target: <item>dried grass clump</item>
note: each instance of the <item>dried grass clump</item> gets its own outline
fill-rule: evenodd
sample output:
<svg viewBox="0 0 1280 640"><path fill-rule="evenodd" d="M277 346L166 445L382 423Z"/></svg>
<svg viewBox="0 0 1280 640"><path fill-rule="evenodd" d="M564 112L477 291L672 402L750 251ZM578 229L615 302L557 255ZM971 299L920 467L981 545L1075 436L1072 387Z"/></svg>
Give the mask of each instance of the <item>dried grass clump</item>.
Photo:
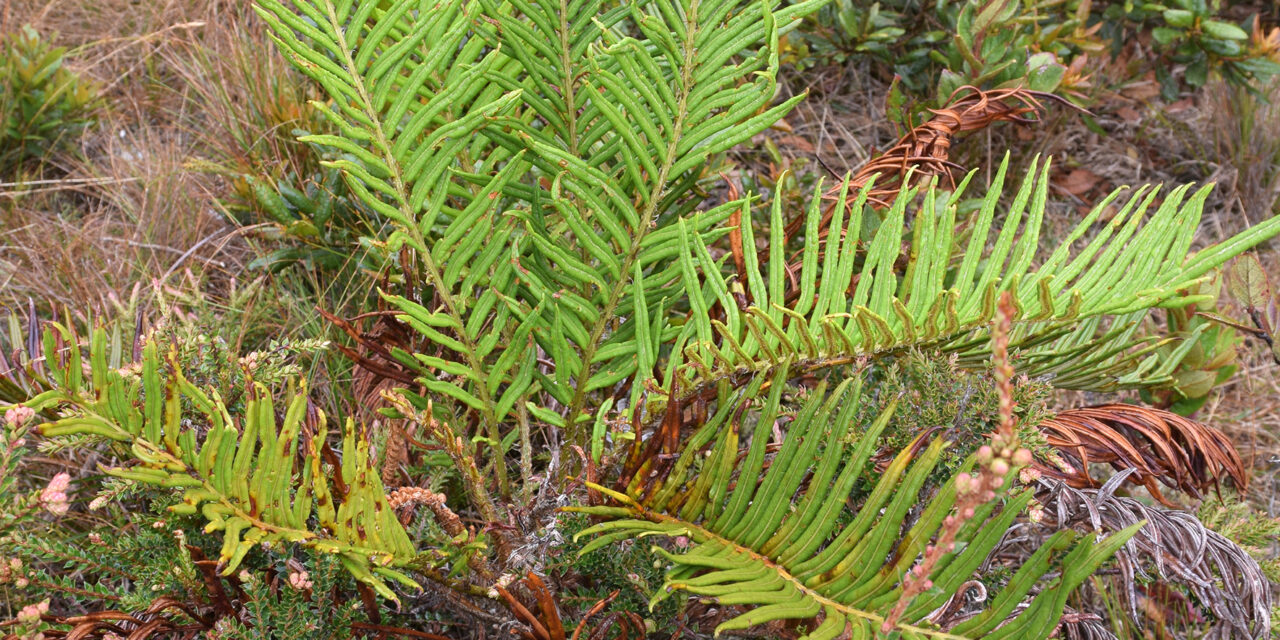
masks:
<svg viewBox="0 0 1280 640"><path fill-rule="evenodd" d="M216 296L247 262L251 252L219 204L229 188L224 180L197 169L198 159L212 156L211 145L250 145L266 136L241 111L255 96L240 95L252 84L231 76L212 61L253 59L262 78L278 70L279 56L265 49L246 52L249 42L266 42L250 35L252 15L239 6L214 0L189 0L141 5L123 0L5 4L4 27L26 24L74 49L67 66L98 81L108 106L71 152L54 155L49 164L53 178L36 183L9 182L0 188L0 306L17 306L29 297L51 304L106 309L109 299L124 299L137 283L149 288L189 268L208 293ZM217 110L209 96L232 93ZM281 156L283 150L272 148L262 154ZM227 136L229 129L242 130L243 136ZM287 126L279 137L289 137Z"/></svg>

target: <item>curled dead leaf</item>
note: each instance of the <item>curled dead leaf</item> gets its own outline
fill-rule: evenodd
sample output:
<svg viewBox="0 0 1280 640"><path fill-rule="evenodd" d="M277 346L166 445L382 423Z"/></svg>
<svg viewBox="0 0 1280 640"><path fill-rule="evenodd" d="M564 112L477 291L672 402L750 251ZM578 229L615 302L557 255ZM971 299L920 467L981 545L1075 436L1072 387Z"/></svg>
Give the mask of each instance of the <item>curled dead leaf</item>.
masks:
<svg viewBox="0 0 1280 640"><path fill-rule="evenodd" d="M1061 466L1039 461L1036 465L1044 475L1061 480L1075 488L1092 488L1100 485L1089 473L1090 464L1108 464L1121 471L1132 470L1131 483L1143 485L1161 503L1172 506L1159 489L1160 483L1197 497L1224 478L1229 478L1242 491L1248 484L1248 472L1230 440L1219 430L1168 411L1125 404L1109 404L1063 411L1037 425L1050 445L1061 453Z"/></svg>

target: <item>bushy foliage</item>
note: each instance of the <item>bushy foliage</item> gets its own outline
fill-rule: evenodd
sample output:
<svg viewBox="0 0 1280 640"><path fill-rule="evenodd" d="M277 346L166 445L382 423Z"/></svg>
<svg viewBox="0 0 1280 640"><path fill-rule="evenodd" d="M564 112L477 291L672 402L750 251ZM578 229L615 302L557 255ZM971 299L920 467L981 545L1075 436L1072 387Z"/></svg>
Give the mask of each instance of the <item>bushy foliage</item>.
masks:
<svg viewBox="0 0 1280 640"><path fill-rule="evenodd" d="M1270 548L1280 537L1280 519L1270 517L1245 501L1235 492L1224 492L1203 502L1197 512L1197 517L1209 528L1237 543L1255 557L1271 582L1280 584L1280 561L1273 556Z"/></svg>
<svg viewBox="0 0 1280 640"><path fill-rule="evenodd" d="M956 472L965 458L978 449L998 427L999 392L985 373L960 369L954 358L942 359L914 350L882 369L873 368L867 372L874 380L875 395L861 406L855 420L858 424L870 424L893 404L911 407L910 411L894 411L881 436L882 446L888 451L900 451L912 447L923 434L940 434L952 444L942 455L937 473L944 477ZM1053 413L1049 408L1053 388L1045 382L1023 378L1014 385L1014 402L1019 412L1020 440L1037 452L1048 452L1034 426Z"/></svg>
<svg viewBox="0 0 1280 640"><path fill-rule="evenodd" d="M0 175L11 176L34 160L39 160L55 149L70 142L72 138L93 122L93 112L100 99L96 84L66 68L66 49L53 46L32 28L25 26L20 30L6 35L0 43Z"/></svg>
<svg viewBox="0 0 1280 640"><path fill-rule="evenodd" d="M1220 73L1228 82L1255 90L1280 71L1276 49L1254 20L1254 34L1220 16L1222 3L1203 0L1173 0L1167 4L1124 2L1030 2L1018 0L971 0L943 3L891 0L872 3L841 0L819 12L816 27L799 38L795 61L804 65L825 57L840 62L866 56L876 60L910 93L935 107L942 104L960 87L970 85L985 89L1016 87L1059 94L1081 102L1090 102L1093 88L1085 68L1087 58L1119 54L1131 37L1151 37L1160 59L1150 61L1167 98L1174 100L1181 86L1203 87L1211 72ZM1175 65L1186 65L1182 76L1170 72Z"/></svg>

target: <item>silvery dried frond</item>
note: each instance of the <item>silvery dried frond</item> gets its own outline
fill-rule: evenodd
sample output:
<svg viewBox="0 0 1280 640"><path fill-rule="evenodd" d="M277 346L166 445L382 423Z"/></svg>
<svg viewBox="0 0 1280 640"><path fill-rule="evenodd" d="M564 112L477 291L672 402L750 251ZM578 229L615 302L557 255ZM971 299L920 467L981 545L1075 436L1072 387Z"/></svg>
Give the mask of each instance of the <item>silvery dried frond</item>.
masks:
<svg viewBox="0 0 1280 640"><path fill-rule="evenodd" d="M1102 619L1097 615L1073 611L1069 607L1060 623L1060 631L1059 636L1067 640L1118 640L1116 636Z"/></svg>
<svg viewBox="0 0 1280 640"><path fill-rule="evenodd" d="M1132 498L1115 496L1114 492L1132 471L1128 470L1112 477L1098 490L1076 489L1057 481L1042 480L1038 498L1045 506L1045 517L1040 524L1029 524L1017 535L1008 536L1002 546L1016 545L1063 528L1110 533L1143 520L1148 522L1115 556L1125 586L1123 597L1131 615L1137 621L1136 577L1148 578L1150 569L1164 579L1188 589L1200 603L1211 611L1216 621L1207 638L1264 638L1269 633L1272 602L1269 584L1256 561L1234 542L1207 528L1190 513L1148 506ZM1001 555L998 548L991 556Z"/></svg>

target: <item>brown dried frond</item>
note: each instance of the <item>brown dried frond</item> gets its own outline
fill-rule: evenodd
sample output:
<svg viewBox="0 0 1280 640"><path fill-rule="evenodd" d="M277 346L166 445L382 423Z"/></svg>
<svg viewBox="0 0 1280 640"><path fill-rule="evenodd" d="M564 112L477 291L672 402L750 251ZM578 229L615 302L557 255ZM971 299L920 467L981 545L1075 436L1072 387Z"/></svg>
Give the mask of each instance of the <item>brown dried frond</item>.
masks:
<svg viewBox="0 0 1280 640"><path fill-rule="evenodd" d="M44 638L63 640L99 639L109 634L140 640L155 638L190 639L199 637L202 632L212 628L213 618L199 613L180 601L168 596L162 596L155 599L145 611L135 616L121 611L101 611L79 616L62 617L47 615L41 617L46 623L72 627L69 631L55 630L43 630ZM194 623L182 621L180 613L191 619ZM17 636L4 636L7 640Z"/></svg>
<svg viewBox="0 0 1280 640"><path fill-rule="evenodd" d="M336 345L340 352L373 377L362 377L357 384L368 392L383 378L407 385L413 384L415 376L397 362L392 354L393 349L400 348L412 353L416 353L411 332L407 326L395 319L392 312L383 310L362 315L355 319L348 321L317 307L318 313L345 333L358 345L355 349L342 345ZM372 316L377 317L374 327L363 331L356 323L360 320ZM357 388L358 396L361 390Z"/></svg>
<svg viewBox="0 0 1280 640"><path fill-rule="evenodd" d="M387 424L387 431L381 471L380 475L384 486L389 488L398 486L402 484L403 476L402 470L408 466L409 462L408 435L405 430L403 420L385 420ZM379 422L384 421L380 417Z"/></svg>
<svg viewBox="0 0 1280 640"><path fill-rule="evenodd" d="M886 151L868 162L850 179L847 197L851 201L857 197L859 190L877 176L874 187L868 194L868 201L887 207L903 186L920 184L934 177L941 177L950 187L955 184L951 169L961 168L949 160L952 140L960 134L980 130L1002 121L1029 124L1035 122L1028 114L1039 114L1043 109L1042 100L1050 100L1079 109L1057 95L1018 88L984 91L972 86L964 86L955 91L942 108L928 110L935 115L932 119L911 129ZM799 216L786 227L786 238L791 239L803 225L804 216ZM824 237L834 212L834 205L826 210L818 227ZM828 199L838 197L842 183L834 186L827 194Z"/></svg>
<svg viewBox="0 0 1280 640"><path fill-rule="evenodd" d="M413 438L407 431L408 425L405 420L384 418L377 410L388 406L381 395L398 387L414 384L414 374L397 362L392 354L393 350L400 349L410 353L416 352L416 347L407 326L397 320L385 310L363 315L351 321L345 320L322 309L317 309L320 314L349 336L356 344L355 348L339 344L336 348L356 365L353 375L353 390L359 413L359 419L370 426L371 431L385 433L384 448L381 457L381 479L385 487L397 487L405 483L406 477L404 470L410 464L409 445ZM365 317L375 317L372 326L366 329L358 325Z"/></svg>
<svg viewBox="0 0 1280 640"><path fill-rule="evenodd" d="M522 637L528 640L566 640L565 630L554 597L542 579L531 571L521 582L536 600L538 613L534 613L501 585L495 588L517 618L530 628L519 632ZM634 630L636 639L645 637L646 627L642 618L633 612L623 611L605 613L595 626L588 626L589 619L601 613L621 593L615 590L608 596L596 602L585 614L571 636L571 640L606 640L610 638L617 640L628 640ZM616 626L618 632L608 635Z"/></svg>
<svg viewBox="0 0 1280 640"><path fill-rule="evenodd" d="M1147 506L1134 499L1114 496L1114 492L1133 471L1119 473L1098 490L1077 489L1053 480L1042 480L1037 498L1044 506L1045 515L1041 522L1019 524L993 553L989 562L999 559L1016 561L1034 551L1040 541L1059 529L1070 528L1087 533L1113 533L1140 521L1147 522L1116 555L1122 599L1132 616L1137 619L1139 582L1147 582L1152 570L1167 582L1188 590L1199 604L1212 612L1213 626L1203 638L1265 638L1269 632L1272 602L1268 582L1257 562L1234 542L1207 528L1190 513Z"/></svg>
<svg viewBox="0 0 1280 640"><path fill-rule="evenodd" d="M1042 422L1038 428L1061 454L1062 466L1037 461L1038 468L1045 475L1062 480L1074 488L1093 488L1099 485L1089 473L1089 465L1095 463L1109 464L1118 470L1133 469L1131 482L1145 486L1152 496L1167 506L1173 506L1160 492L1157 481L1197 497L1224 477L1228 477L1242 490L1247 486L1248 472L1230 440L1217 429L1164 410L1121 404L1109 404L1064 411Z"/></svg>
<svg viewBox="0 0 1280 640"><path fill-rule="evenodd" d="M400 627L395 627L381 624L354 622L351 626L353 630L358 630L375 634L373 637L382 638L393 638L397 637L408 638L419 638L425 640L450 640L446 636Z"/></svg>
<svg viewBox="0 0 1280 640"><path fill-rule="evenodd" d="M552 594L545 584L536 574L529 572L522 582L533 596L536 602L539 613L534 614L501 585L494 587L511 610L521 622L528 626L530 630L520 630L521 636L529 640L566 640L565 630Z"/></svg>
<svg viewBox="0 0 1280 640"><path fill-rule="evenodd" d="M634 612L625 610L608 612L604 614L601 620L593 627L588 626L589 619L600 613L615 599L620 595L620 590L615 590L609 595L596 602L586 613L572 635L571 640L577 640L581 637L590 640L605 640L611 636L606 635L616 626L618 630L616 634L611 637L615 640L628 640L633 629L636 633L636 639L644 638L646 634L646 626L643 619Z"/></svg>

